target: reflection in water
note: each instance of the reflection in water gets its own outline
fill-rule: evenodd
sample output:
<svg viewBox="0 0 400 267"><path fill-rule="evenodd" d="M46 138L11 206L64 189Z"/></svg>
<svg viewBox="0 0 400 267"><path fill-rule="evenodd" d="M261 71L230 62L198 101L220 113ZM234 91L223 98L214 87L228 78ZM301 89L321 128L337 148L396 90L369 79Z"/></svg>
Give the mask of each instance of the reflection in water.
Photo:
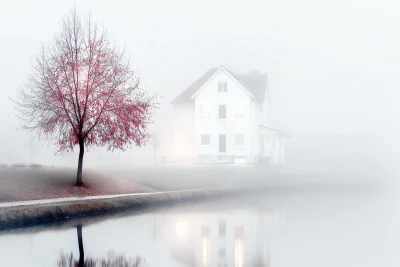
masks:
<svg viewBox="0 0 400 267"><path fill-rule="evenodd" d="M235 232L235 267L243 267L244 261L244 247L243 243L244 235L244 227L242 226L238 226L240 227L236 227Z"/></svg>
<svg viewBox="0 0 400 267"><path fill-rule="evenodd" d="M202 238L202 242L201 246L202 252L202 264L203 266L207 266L209 265L210 251L210 227L206 226L202 226L201 232Z"/></svg>
<svg viewBox="0 0 400 267"><path fill-rule="evenodd" d="M339 196L288 196L284 198L260 197L229 199L225 201L183 206L148 214L141 214L97 222L71 228L67 225L55 230L28 231L23 234L0 233L0 266L57 266L61 267L96 266L203 267L270 267L303 266L311 267L364 266L400 266L398 251L400 244L400 208L398 195L394 199L376 198L343 194Z"/></svg>
<svg viewBox="0 0 400 267"><path fill-rule="evenodd" d="M180 220L178 219L175 226L175 230L177 237L177 238L179 241L183 240L187 237L188 233L189 225L188 227L188 222L184 220Z"/></svg>
<svg viewBox="0 0 400 267"><path fill-rule="evenodd" d="M211 266L222 267L229 266L234 267L253 266L267 266L268 258L268 241L265 237L282 227L283 219L283 214L281 210L274 208L252 209L228 209L217 209L212 212L199 210L199 211L192 210L181 213L176 217L171 213L164 215L164 222L163 227L167 229L174 229L175 231L165 231L163 238L167 248L174 257L175 260L185 266ZM189 260L188 255L192 255ZM159 230L160 233L164 232Z"/></svg>
<svg viewBox="0 0 400 267"><path fill-rule="evenodd" d="M240 238L239 238L235 240L235 267L243 267L244 261L244 249L243 240Z"/></svg>
<svg viewBox="0 0 400 267"><path fill-rule="evenodd" d="M135 261L129 260L120 255L115 255L114 252L109 252L106 258L98 259L86 258L82 266L80 261L74 260L74 257L72 253L68 254L61 254L58 261L58 267L76 267L78 266L89 267L137 267L142 266L142 263L139 258Z"/></svg>
<svg viewBox="0 0 400 267"><path fill-rule="evenodd" d="M78 243L79 249L79 253L80 255L79 260L79 267L84 267L84 251L83 247L82 232L82 225L78 225L77 228Z"/></svg>
<svg viewBox="0 0 400 267"><path fill-rule="evenodd" d="M73 253L65 254L61 252L57 264L58 267L95 267L99 266L104 267L137 267L142 266L142 260L138 257L134 261L127 259L121 255L116 255L114 252L110 251L106 257L98 259L87 257L85 260L84 251L82 233L82 225L77 225L77 232L79 251L79 261L74 259Z"/></svg>
<svg viewBox="0 0 400 267"><path fill-rule="evenodd" d="M202 265L204 266L208 266L209 262L210 246L210 241L208 237L203 237L202 242Z"/></svg>

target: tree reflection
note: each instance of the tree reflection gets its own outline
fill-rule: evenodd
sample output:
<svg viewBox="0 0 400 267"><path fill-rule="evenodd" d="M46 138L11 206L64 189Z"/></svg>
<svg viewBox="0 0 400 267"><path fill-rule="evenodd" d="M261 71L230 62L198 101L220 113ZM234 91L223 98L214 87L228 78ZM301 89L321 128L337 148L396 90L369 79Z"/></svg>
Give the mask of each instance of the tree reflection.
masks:
<svg viewBox="0 0 400 267"><path fill-rule="evenodd" d="M82 225L77 225L77 232L79 251L79 260L75 260L72 252L64 254L65 253L60 253L57 263L57 267L95 267L99 266L104 267L139 267L143 265L143 262L139 256L134 260L128 259L121 255L117 255L112 251L109 252L106 257L98 258L86 257L85 260L82 232Z"/></svg>
<svg viewBox="0 0 400 267"><path fill-rule="evenodd" d="M82 225L78 225L77 228L78 241L79 251L80 256L79 259L79 267L84 267L85 264L84 259L84 252L82 236Z"/></svg>

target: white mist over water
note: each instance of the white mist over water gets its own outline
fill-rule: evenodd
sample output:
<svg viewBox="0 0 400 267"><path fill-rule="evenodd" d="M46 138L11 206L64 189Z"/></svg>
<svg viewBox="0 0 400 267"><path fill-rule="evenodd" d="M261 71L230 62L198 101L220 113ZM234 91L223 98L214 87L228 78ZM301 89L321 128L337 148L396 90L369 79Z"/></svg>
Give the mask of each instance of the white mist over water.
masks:
<svg viewBox="0 0 400 267"><path fill-rule="evenodd" d="M96 259L106 257L110 251L129 259L139 257L145 261L148 266L192 266L206 260L210 265L226 264L230 266L234 265L239 253L244 260L244 265L281 267L294 265L299 266L397 266L400 262L397 256L397 249L400 244L400 232L397 226L400 222L399 198L390 192L384 194L367 192L356 194L332 192L267 196L239 197L190 205L184 205L152 213L101 221L95 224L83 225L82 232L85 256ZM0 265L5 266L54 266L61 253L72 253L75 259L79 258L77 237L75 226L58 229L32 231L28 229L15 232L0 234ZM238 251L236 245L239 239L243 241L243 252ZM206 239L208 247L202 246Z"/></svg>

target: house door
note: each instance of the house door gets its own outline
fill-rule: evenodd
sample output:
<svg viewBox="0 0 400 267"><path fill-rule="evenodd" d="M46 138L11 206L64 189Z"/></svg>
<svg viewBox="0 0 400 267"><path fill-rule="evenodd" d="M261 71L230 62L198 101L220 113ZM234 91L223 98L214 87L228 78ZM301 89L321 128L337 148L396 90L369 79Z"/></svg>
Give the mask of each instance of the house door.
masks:
<svg viewBox="0 0 400 267"><path fill-rule="evenodd" d="M219 137L219 153L226 153L226 135L224 134L220 134Z"/></svg>

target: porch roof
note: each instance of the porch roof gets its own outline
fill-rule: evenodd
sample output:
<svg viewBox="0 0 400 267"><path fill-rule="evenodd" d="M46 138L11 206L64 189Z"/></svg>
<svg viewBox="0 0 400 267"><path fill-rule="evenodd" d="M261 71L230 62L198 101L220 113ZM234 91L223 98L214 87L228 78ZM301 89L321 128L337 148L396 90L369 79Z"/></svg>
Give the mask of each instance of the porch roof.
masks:
<svg viewBox="0 0 400 267"><path fill-rule="evenodd" d="M261 125L258 125L259 129L263 131L270 132L272 132L281 136L286 137L291 137L292 135L288 133L272 128Z"/></svg>

